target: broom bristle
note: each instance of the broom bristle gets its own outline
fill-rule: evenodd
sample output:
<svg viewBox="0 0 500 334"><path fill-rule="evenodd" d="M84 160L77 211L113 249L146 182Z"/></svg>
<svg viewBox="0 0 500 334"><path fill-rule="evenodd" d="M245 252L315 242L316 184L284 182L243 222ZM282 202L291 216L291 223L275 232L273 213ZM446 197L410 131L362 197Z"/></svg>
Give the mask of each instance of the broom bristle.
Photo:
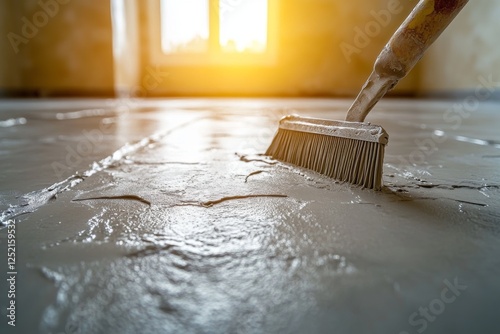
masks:
<svg viewBox="0 0 500 334"><path fill-rule="evenodd" d="M378 190L382 189L382 174L385 143L336 136L331 134L308 132L286 129L281 126L265 154L276 159L309 169L337 180L372 189ZM307 124L303 127L307 128L311 124ZM305 118L300 118L303 123ZM353 137L360 132L358 131Z"/></svg>

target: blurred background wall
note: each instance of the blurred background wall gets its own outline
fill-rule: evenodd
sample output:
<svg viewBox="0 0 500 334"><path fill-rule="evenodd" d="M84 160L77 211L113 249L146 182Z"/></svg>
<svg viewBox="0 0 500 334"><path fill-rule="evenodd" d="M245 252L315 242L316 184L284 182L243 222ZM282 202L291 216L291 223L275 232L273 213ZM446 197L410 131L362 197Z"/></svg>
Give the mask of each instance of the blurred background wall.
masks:
<svg viewBox="0 0 500 334"><path fill-rule="evenodd" d="M89 0L2 0L0 5L2 50L0 58L0 88L7 94L33 94L41 96L59 95L100 96L113 94L114 86L111 13L109 1Z"/></svg>
<svg viewBox="0 0 500 334"><path fill-rule="evenodd" d="M419 70L420 78L418 89L423 93L435 94L446 93L466 93L475 89L482 84L480 77L487 79L491 78L497 90L500 86L500 45L499 41L500 23L500 0L479 0L470 2L449 28L431 48L423 59Z"/></svg>
<svg viewBox="0 0 500 334"><path fill-rule="evenodd" d="M200 95L217 96L221 95L270 96L351 96L357 93L368 76L376 57L389 38L413 7L413 2L404 0L353 0L349 1L333 0L268 0L279 2L277 37L277 53L273 64L246 66L188 66L164 66L161 71L168 74L157 88L148 90L147 95L172 95L179 96ZM151 68L157 68L157 64L151 62L148 52L151 43L155 43L148 28L148 22L155 13L148 12L144 6L139 6L139 25L141 29L141 79L147 77ZM412 73L398 87L396 94L411 94L415 92L416 74ZM366 32L370 24L381 29L369 36ZM381 11L390 15L387 19L377 16ZM382 19L386 20L383 25L378 22ZM135 50L129 50L129 56Z"/></svg>
<svg viewBox="0 0 500 334"><path fill-rule="evenodd" d="M390 36L417 2L416 0L269 0L279 2L277 51L274 63L265 65L241 66L208 65L204 66L159 66L151 62L148 46L159 41L152 40L147 23L150 15L144 0L2 0L0 4L0 95L73 96L112 96L116 90L126 95L155 96L238 96L350 96L357 93L370 71L374 60ZM473 90L478 86L478 76L489 77L495 82L500 82L500 47L495 36L500 27L500 3L496 0L472 1L428 53L419 65L398 87L395 93L401 95L462 93ZM152 70L162 74L158 84L139 93ZM121 18L125 18L125 29L117 29ZM380 14L388 11L390 19Z"/></svg>
<svg viewBox="0 0 500 334"><path fill-rule="evenodd" d="M16 56L11 47L7 36L8 32L12 30L13 21L12 18L13 7L14 1L1 1L0 4L0 59L0 96L7 93L7 91L12 91L20 88L21 82L21 77Z"/></svg>

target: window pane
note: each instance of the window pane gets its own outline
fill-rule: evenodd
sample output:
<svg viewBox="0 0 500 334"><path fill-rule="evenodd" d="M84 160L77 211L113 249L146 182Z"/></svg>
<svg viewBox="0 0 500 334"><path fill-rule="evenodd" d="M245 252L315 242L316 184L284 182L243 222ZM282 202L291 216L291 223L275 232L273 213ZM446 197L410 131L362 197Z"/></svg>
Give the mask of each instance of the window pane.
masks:
<svg viewBox="0 0 500 334"><path fill-rule="evenodd" d="M191 53L204 52L208 50L209 27L209 8L208 4L209 0L161 0L161 20L162 50L166 53Z"/></svg>
<svg viewBox="0 0 500 334"><path fill-rule="evenodd" d="M219 0L220 32L220 44L223 51L230 52L265 52L267 45L268 13L268 0Z"/></svg>

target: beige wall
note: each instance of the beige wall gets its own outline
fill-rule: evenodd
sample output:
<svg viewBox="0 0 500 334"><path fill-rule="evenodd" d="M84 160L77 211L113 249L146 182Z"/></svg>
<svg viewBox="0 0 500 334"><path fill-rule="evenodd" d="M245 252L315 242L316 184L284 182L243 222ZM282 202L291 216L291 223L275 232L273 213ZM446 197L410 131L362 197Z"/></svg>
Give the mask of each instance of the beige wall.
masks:
<svg viewBox="0 0 500 334"><path fill-rule="evenodd" d="M297 51L293 53L287 52L280 61L296 69L292 79L296 87L304 92L347 95L356 94L370 73L376 58L392 34L402 22L412 8L411 2L404 0L373 0L369 1L361 0L341 1L337 0L323 1L294 0L290 1L282 1L291 14L289 18L283 18L284 24L283 31L284 50L288 46ZM398 87L396 92L413 92L416 77L413 72Z"/></svg>
<svg viewBox="0 0 500 334"><path fill-rule="evenodd" d="M464 10L430 49L421 62L419 88L422 93L442 93L465 92L476 89L482 83L477 79L481 76L487 79L491 76L498 91L500 87L500 5L498 0L476 0L470 2Z"/></svg>
<svg viewBox="0 0 500 334"><path fill-rule="evenodd" d="M38 0L2 0L0 4L0 36L7 36L12 32L25 39L14 48L7 38L0 38L0 90L16 90L35 91L42 95L58 95L62 94L95 95L109 94L115 89L133 94L138 91L143 95L290 95L294 96L355 95L369 73L377 55L390 36L418 0L281 0L279 13L278 52L273 65L240 67L234 66L174 66L158 67L149 56L149 43L157 43L148 29L148 14L145 0L112 0L124 4L127 25L125 35L115 34L115 57L113 61L111 0L42 0L43 3L60 3L53 16L31 36L23 35L23 16L33 23L33 16L42 11ZM478 76L491 77L496 82L500 82L500 48L497 43L497 33L500 29L500 7L495 0L480 0L471 2L423 59L422 63L398 86L396 93L420 93L453 92L474 89L478 84ZM162 72L162 80L145 94L141 88L150 77L152 69ZM118 39L126 43L125 47L116 49ZM391 14L376 18L373 13Z"/></svg>
<svg viewBox="0 0 500 334"><path fill-rule="evenodd" d="M357 93L370 73L374 60L391 35L403 20L412 8L412 3L406 0L279 0L278 52L273 65L237 67L226 66L165 66L161 71L169 73L168 79L164 80L157 88L149 92L149 95L189 95L193 94L206 95L305 95L309 96L326 95L352 95ZM143 21L141 25L142 29L141 48L143 52L142 77L147 75L145 69L149 66L154 68L158 65L152 62L147 52L150 43L159 43L151 39L152 34L148 32L147 22ZM397 87L399 92L414 92L416 79L414 72ZM372 14L381 11L390 14L382 26ZM343 51L342 47L357 48L353 54ZM368 27L375 28L366 38L365 32ZM360 34L365 35L365 40L360 41ZM357 28L364 32L359 33Z"/></svg>
<svg viewBox="0 0 500 334"><path fill-rule="evenodd" d="M111 22L109 2L98 0L3 0L1 6L8 7L6 11L1 10L5 20L1 32L3 46L2 50L0 87L7 89L11 88L10 81L19 81L19 86L12 87L30 91L37 91L40 95L65 94L111 94L113 90L113 68ZM12 58L18 66L14 74L10 69ZM39 3L48 4L44 9Z"/></svg>
<svg viewBox="0 0 500 334"><path fill-rule="evenodd" d="M11 90L19 88L21 83L21 78L15 53L13 52L8 39L6 37L7 33L13 29L13 23L11 18L11 14L13 9L12 6L13 2L9 1L0 1L0 36L3 36L0 39L0 90Z"/></svg>

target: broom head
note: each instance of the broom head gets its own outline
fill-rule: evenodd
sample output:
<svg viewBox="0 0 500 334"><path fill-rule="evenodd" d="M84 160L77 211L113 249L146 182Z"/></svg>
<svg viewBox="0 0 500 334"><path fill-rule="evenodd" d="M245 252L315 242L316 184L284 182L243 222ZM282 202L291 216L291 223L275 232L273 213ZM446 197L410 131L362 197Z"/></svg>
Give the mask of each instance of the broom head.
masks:
<svg viewBox="0 0 500 334"><path fill-rule="evenodd" d="M388 142L388 134L382 127L368 123L326 120L289 115L281 119L278 131L266 153L275 159L313 170L324 175L338 180L367 188L378 190L382 189L382 178L383 162L385 146Z"/></svg>

